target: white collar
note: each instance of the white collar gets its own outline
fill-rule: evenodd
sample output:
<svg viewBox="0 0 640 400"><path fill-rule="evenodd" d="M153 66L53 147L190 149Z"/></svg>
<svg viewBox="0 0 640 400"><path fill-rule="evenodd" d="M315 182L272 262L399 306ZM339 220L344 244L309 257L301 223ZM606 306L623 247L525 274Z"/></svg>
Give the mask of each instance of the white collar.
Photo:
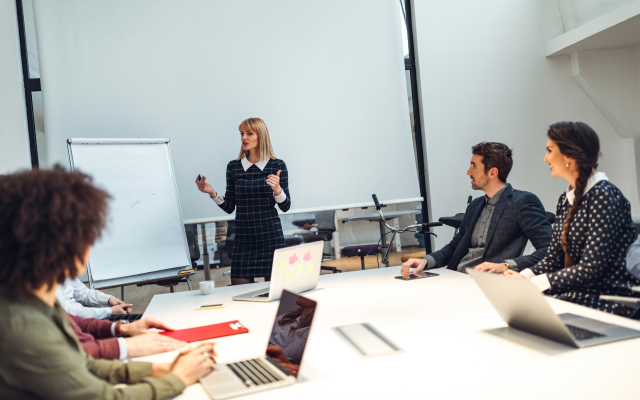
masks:
<svg viewBox="0 0 640 400"><path fill-rule="evenodd" d="M603 180L608 181L608 178L604 172L596 172L588 179L583 195L587 193L595 184ZM575 198L575 189L571 189L569 184L566 191L566 200L571 206Z"/></svg>
<svg viewBox="0 0 640 400"><path fill-rule="evenodd" d="M242 165L245 172L253 165L255 165L262 171L263 171L265 167L269 160L270 159L260 161L254 164L248 161L247 157L246 156L241 159L241 161Z"/></svg>

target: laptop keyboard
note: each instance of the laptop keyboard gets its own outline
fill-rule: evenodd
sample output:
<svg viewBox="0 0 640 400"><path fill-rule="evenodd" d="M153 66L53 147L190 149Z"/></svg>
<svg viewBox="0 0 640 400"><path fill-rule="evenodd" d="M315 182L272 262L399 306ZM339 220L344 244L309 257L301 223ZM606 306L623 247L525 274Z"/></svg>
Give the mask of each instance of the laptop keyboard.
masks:
<svg viewBox="0 0 640 400"><path fill-rule="evenodd" d="M584 340L594 338L607 336L602 334L581 328L577 327L567 324L565 324L566 326L575 338L577 341Z"/></svg>
<svg viewBox="0 0 640 400"><path fill-rule="evenodd" d="M280 381L283 379L279 377L268 368L261 359L254 359L250 360L227 364L230 369L234 372L247 387L251 386L252 384L257 386L274 382Z"/></svg>
<svg viewBox="0 0 640 400"><path fill-rule="evenodd" d="M267 297L269 296L269 292L261 294L254 296L255 297Z"/></svg>

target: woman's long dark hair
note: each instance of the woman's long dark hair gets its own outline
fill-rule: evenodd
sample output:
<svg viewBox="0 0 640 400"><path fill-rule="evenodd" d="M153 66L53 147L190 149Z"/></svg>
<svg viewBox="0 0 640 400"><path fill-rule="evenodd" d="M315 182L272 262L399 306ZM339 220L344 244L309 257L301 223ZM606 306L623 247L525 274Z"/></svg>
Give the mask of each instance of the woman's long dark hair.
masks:
<svg viewBox="0 0 640 400"><path fill-rule="evenodd" d="M550 126L547 134L549 138L558 145L561 154L575 160L578 173L578 177L575 184L575 198L565 220L562 233L562 247L565 253L565 268L572 266L573 262L568 252L568 235L569 227L581 203L587 182L593 171L597 169L600 152L600 147L598 135L591 127L584 123L578 122L559 122Z"/></svg>

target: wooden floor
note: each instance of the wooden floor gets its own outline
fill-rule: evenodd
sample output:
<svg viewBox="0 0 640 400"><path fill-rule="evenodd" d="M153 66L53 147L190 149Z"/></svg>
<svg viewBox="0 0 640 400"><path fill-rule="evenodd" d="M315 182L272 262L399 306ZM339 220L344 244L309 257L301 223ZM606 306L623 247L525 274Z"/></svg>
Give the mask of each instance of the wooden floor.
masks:
<svg viewBox="0 0 640 400"><path fill-rule="evenodd" d="M135 286L126 286L124 290L124 298L125 302L133 304L133 313L143 314L155 294L170 293L170 288L156 285L150 285L139 287ZM336 267L344 273L357 271L361 271L361 260L358 256L349 258L342 258L324 262L322 265ZM224 277L223 273L229 271L230 267L216 268L211 270L212 278L215 282L215 287L221 287L230 285L230 279L228 275ZM389 256L391 266L401 264L401 256L408 253L413 253L425 250L418 247L404 247L401 252L391 252ZM373 255L365 257L365 269L378 268L381 257ZM204 270L198 270L197 274L191 277L192 287L193 290L199 290L198 282L204 281ZM120 287L113 289L106 289L102 291L120 299L121 295ZM181 283L174 287L174 291L187 291L189 286L185 283ZM324 270L320 274L329 274L333 272Z"/></svg>

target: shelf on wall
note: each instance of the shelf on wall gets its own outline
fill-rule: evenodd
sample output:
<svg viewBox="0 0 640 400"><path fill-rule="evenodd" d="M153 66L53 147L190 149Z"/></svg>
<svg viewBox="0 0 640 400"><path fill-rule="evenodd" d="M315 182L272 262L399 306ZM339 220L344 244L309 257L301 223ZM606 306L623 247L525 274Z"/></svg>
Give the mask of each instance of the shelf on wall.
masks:
<svg viewBox="0 0 640 400"><path fill-rule="evenodd" d="M567 55L579 51L631 47L640 45L640 0L636 0L628 4L550 40L545 43L545 56L552 56Z"/></svg>

